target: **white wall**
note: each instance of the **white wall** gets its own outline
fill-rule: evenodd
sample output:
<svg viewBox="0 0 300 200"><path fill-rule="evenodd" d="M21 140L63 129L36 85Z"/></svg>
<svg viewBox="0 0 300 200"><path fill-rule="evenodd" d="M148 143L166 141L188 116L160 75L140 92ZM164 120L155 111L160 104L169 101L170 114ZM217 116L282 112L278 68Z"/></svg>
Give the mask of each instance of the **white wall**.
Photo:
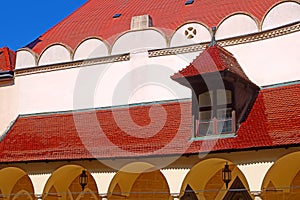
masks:
<svg viewBox="0 0 300 200"><path fill-rule="evenodd" d="M19 113L24 114L41 112L54 111L68 110L72 109L73 92L77 74L78 74L78 69L69 69L71 70L57 71L46 73L35 74L26 76L22 76L16 77L19 90Z"/></svg>
<svg viewBox="0 0 300 200"><path fill-rule="evenodd" d="M71 61L71 53L69 49L68 49L64 46L60 44L55 44L51 46L50 46L44 50L40 57L38 61L38 66L46 65L51 64L66 62Z"/></svg>
<svg viewBox="0 0 300 200"><path fill-rule="evenodd" d="M141 49L158 49L167 47L167 42L165 37L163 34L156 30L148 29L149 30L131 31L126 33L122 35L118 38L117 39L113 45L112 50L112 55L126 53L130 52L134 52Z"/></svg>
<svg viewBox="0 0 300 200"><path fill-rule="evenodd" d="M247 75L253 82L260 86L290 81L299 80L300 78L300 58L299 54L300 50L300 32L290 34L283 36L256 42L239 45L234 46L226 47L237 59L240 64Z"/></svg>
<svg viewBox="0 0 300 200"><path fill-rule="evenodd" d="M27 49L20 49L22 50L18 50L16 54L16 67L14 68L19 69L33 67L35 67L37 65L36 56L34 53Z"/></svg>
<svg viewBox="0 0 300 200"><path fill-rule="evenodd" d="M284 25L294 22L296 22L300 20L300 4L295 2L285 2L277 5L268 12L265 17L263 22L262 29L263 30L265 30L278 27Z"/></svg>
<svg viewBox="0 0 300 200"><path fill-rule="evenodd" d="M141 51L139 52L130 54L130 61L118 62L80 68L17 77L19 90L19 112L22 114L76 109L108 106L151 101L186 98L189 98L191 94L188 89L173 81L169 78L172 74L188 66L197 53L148 58L148 51ZM235 56L245 72L252 81L260 86L297 80L299 79L300 69L299 65L300 61L300 57L298 52L300 52L300 32L279 37L251 43L226 47Z"/></svg>
<svg viewBox="0 0 300 200"><path fill-rule="evenodd" d="M10 126L13 121L17 118L18 112L18 93L17 88L15 85L11 85L13 86L0 87L0 137L3 135Z"/></svg>
<svg viewBox="0 0 300 200"><path fill-rule="evenodd" d="M274 163L272 162L267 162L265 163L252 163L245 165L238 165L238 168L242 171L246 178L249 185L249 188L252 193L257 193L261 191L264 178L266 174L270 168Z"/></svg>
<svg viewBox="0 0 300 200"><path fill-rule="evenodd" d="M232 16L231 16L223 21L219 26L216 33L216 38L217 40L236 36L245 35L250 33L254 33L258 31L258 26L255 20L249 16L244 14L236 14Z"/></svg>
<svg viewBox="0 0 300 200"><path fill-rule="evenodd" d="M102 41L99 39L95 38L91 38L82 42L76 49L74 53L74 57L73 60L78 60L92 58L108 56L109 52L109 51L106 44Z"/></svg>
<svg viewBox="0 0 300 200"><path fill-rule="evenodd" d="M179 56L171 56L151 58L147 58L147 52L143 53L131 54L131 60L127 62L111 64L102 74L97 84L97 88L95 94L95 106L108 105L115 105L163 100L186 98L190 97L190 93L188 89L171 80L169 77L189 63ZM103 102L100 104L96 102Z"/></svg>
<svg viewBox="0 0 300 200"><path fill-rule="evenodd" d="M211 35L208 29L204 26L198 23L187 23L174 32L173 36L172 36L170 44L170 47L180 46L198 43L203 42L207 42L211 40Z"/></svg>
<svg viewBox="0 0 300 200"><path fill-rule="evenodd" d="M186 88L171 80L170 76L190 63L180 56L168 56L164 57L148 58L148 52L140 52L142 53L131 54L131 60L129 61L98 65L74 69L50 72L17 77L20 90L19 113L23 114L67 110L116 105L149 101L186 98L190 96L190 91Z"/></svg>

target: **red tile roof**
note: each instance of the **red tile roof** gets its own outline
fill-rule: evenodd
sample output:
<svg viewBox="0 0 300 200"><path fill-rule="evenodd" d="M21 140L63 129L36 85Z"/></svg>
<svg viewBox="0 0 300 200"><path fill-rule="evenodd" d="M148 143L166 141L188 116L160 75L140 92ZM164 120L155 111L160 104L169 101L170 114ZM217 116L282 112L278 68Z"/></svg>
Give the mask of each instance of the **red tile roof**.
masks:
<svg viewBox="0 0 300 200"><path fill-rule="evenodd" d="M283 1L281 0L256 0L252 1L246 0L220 0L216 1L206 0L196 0L192 5L186 5L184 0L169 1L153 0L149 1L141 0L131 0L121 1L113 0L109 1L89 0L72 14L31 43L27 46L31 48L37 53L41 53L48 45L59 42L65 44L74 49L81 41L89 37L94 36L102 38L112 44L115 38L125 31L129 30L132 16L148 14L152 17L154 27L161 29L165 34L169 35L175 30L183 24L189 21L199 22L209 27L216 26L220 23L227 17L235 13L244 13L249 15L259 22L262 22L264 15L275 5ZM118 18L112 18L115 13L119 13L122 15Z"/></svg>
<svg viewBox="0 0 300 200"><path fill-rule="evenodd" d="M248 77L246 75L237 61L231 53L222 47L218 45L213 45L215 46L209 46L195 58L191 64L177 73L176 73L170 78L175 79L185 77L185 78L208 73L215 72L220 72L226 70L228 70L245 79L249 81Z"/></svg>
<svg viewBox="0 0 300 200"><path fill-rule="evenodd" d="M241 125L236 137L219 139L191 141L191 101L186 101L134 106L127 108L100 109L93 111L88 111L51 114L42 114L34 116L20 116L12 127L0 142L0 162L36 161L53 160L62 160L121 157L141 156L175 154L240 150L259 148L300 145L300 81L292 84L285 85L274 88L268 88L262 89L246 121Z"/></svg>
<svg viewBox="0 0 300 200"><path fill-rule="evenodd" d="M15 61L16 57L15 52L6 47L2 47L4 48L0 48L0 71L9 71L14 70L15 66Z"/></svg>

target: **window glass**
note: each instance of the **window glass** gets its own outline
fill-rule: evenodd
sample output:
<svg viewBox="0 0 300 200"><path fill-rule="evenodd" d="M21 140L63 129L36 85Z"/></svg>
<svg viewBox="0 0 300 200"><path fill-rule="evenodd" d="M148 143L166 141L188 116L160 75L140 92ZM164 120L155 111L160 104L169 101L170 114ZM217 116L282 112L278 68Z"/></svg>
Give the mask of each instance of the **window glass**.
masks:
<svg viewBox="0 0 300 200"><path fill-rule="evenodd" d="M210 92L206 92L199 95L199 105L200 107L211 106L212 91L208 91Z"/></svg>
<svg viewBox="0 0 300 200"><path fill-rule="evenodd" d="M215 134L230 133L236 130L233 125L236 123L232 121L234 119L232 115L233 115L232 99L232 93L230 90L220 89L216 89L208 92L203 93L199 95L199 135L202 136Z"/></svg>
<svg viewBox="0 0 300 200"><path fill-rule="evenodd" d="M208 135L213 133L213 125L211 120L212 118L212 111L210 110L208 111L202 111L199 113L200 121L199 127L200 135L205 136L203 135Z"/></svg>
<svg viewBox="0 0 300 200"><path fill-rule="evenodd" d="M224 109L218 109L217 112L217 118L218 120L222 120L231 119L232 115L232 108L226 108Z"/></svg>
<svg viewBox="0 0 300 200"><path fill-rule="evenodd" d="M200 136L211 135L213 134L213 125L212 121L208 121L210 122L200 122L199 129Z"/></svg>
<svg viewBox="0 0 300 200"><path fill-rule="evenodd" d="M201 111L199 114L199 118L200 116L201 121L208 121L212 119L212 114L211 110L207 111Z"/></svg>
<svg viewBox="0 0 300 200"><path fill-rule="evenodd" d="M218 120L217 125L218 133L232 132L232 110L231 108L227 108L225 109L219 109L217 112L218 117L217 120Z"/></svg>
<svg viewBox="0 0 300 200"><path fill-rule="evenodd" d="M217 92L217 103L218 105L231 104L232 102L232 98L231 91L229 90L222 89L218 89Z"/></svg>

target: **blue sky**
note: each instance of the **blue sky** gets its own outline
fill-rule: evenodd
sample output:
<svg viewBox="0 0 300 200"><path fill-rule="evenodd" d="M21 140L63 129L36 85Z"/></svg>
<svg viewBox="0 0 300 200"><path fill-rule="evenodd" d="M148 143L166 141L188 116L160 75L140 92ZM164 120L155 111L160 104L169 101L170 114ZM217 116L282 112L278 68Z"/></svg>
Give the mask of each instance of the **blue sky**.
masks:
<svg viewBox="0 0 300 200"><path fill-rule="evenodd" d="M0 42L0 47L8 46L10 48L15 51L20 48L26 45L38 37L70 14L87 1L88 0L44 0L40 1L36 0L16 0L12 1L8 0L1 1L1 17Z"/></svg>

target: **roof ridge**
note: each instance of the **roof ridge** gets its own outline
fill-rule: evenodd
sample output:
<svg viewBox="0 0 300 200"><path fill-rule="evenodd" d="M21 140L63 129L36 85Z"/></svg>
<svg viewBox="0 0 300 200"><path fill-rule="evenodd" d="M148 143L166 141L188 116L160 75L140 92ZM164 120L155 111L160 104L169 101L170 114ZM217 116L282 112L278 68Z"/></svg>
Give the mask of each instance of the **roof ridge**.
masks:
<svg viewBox="0 0 300 200"><path fill-rule="evenodd" d="M208 52L211 56L212 60L213 59L215 64L220 63L224 66L221 66L226 69L227 68L226 64L222 58L221 58L220 54L222 53L226 54L226 56L234 57L233 56L233 54L229 53L228 55L228 51L223 51L226 49L221 46L217 44L214 46L210 46L205 50L210 50L208 49L212 48L212 52ZM217 67L218 69L218 66Z"/></svg>

